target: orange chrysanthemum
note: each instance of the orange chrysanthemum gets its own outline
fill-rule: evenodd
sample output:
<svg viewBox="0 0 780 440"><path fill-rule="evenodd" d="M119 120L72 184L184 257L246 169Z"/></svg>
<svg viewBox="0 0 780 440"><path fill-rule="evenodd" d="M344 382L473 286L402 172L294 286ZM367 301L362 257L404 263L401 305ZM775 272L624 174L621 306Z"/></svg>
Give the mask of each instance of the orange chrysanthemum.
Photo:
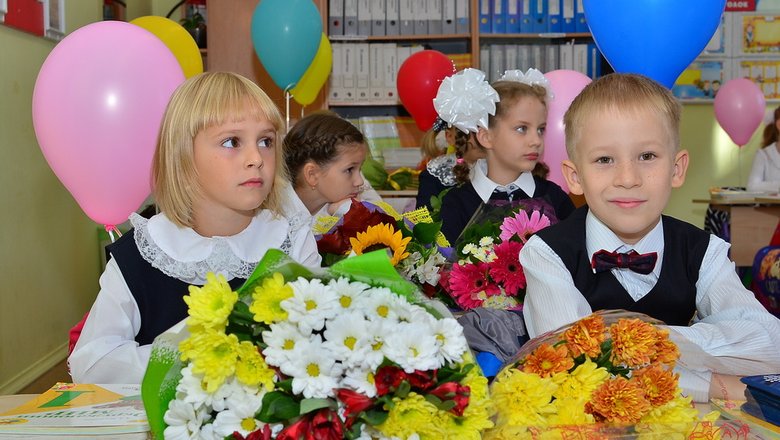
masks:
<svg viewBox="0 0 780 440"><path fill-rule="evenodd" d="M645 397L642 385L637 381L618 376L614 379L608 380L593 392L590 402L585 406L585 410L598 419L602 419L608 422L612 422L632 424L637 422L647 413L651 410L651 405Z"/></svg>
<svg viewBox="0 0 780 440"><path fill-rule="evenodd" d="M527 373L539 375L541 377L549 377L556 373L567 371L575 366L573 360L569 355L567 348L563 345L555 348L548 344L542 344L529 355L523 365L523 371Z"/></svg>
<svg viewBox="0 0 780 440"><path fill-rule="evenodd" d="M657 407L670 401L675 397L679 375L674 373L670 370L665 369L656 363L651 366L637 370L632 373L632 378L634 378L643 386L646 399L650 402L653 407Z"/></svg>
<svg viewBox="0 0 780 440"><path fill-rule="evenodd" d="M651 360L650 355L654 353L657 339L655 327L651 324L642 321L638 319L620 319L618 322L610 326L610 332L613 342L612 362L617 365L625 365L629 367L638 367L648 364Z"/></svg>
<svg viewBox="0 0 780 440"><path fill-rule="evenodd" d="M679 358L680 354L678 347L669 338L669 330L657 328L657 338L655 348L655 355L650 357L653 362L661 362L661 363L673 366Z"/></svg>
<svg viewBox="0 0 780 440"><path fill-rule="evenodd" d="M563 337L573 357L576 357L583 353L592 358L597 357L601 352L601 345L605 338L605 324L601 315L591 315L577 322L564 332Z"/></svg>

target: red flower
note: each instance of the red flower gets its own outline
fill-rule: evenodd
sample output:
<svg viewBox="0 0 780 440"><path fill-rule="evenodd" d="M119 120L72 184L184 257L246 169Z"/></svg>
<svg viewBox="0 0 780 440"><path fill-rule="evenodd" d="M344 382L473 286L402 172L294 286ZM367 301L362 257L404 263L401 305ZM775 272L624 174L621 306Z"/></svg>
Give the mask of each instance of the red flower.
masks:
<svg viewBox="0 0 780 440"><path fill-rule="evenodd" d="M311 424L311 431L307 438L313 440L342 440L344 437L343 425L336 412L328 408L323 408L314 413Z"/></svg>
<svg viewBox="0 0 780 440"><path fill-rule="evenodd" d="M391 392L401 384L401 382L407 378L406 373L400 368L393 366L385 366L378 369L375 375L375 383L377 390L377 395L382 396Z"/></svg>
<svg viewBox="0 0 780 440"><path fill-rule="evenodd" d="M500 290L497 285L493 284L490 280L488 276L489 267L487 263L479 262L480 263L462 265L458 264L454 265L450 274L449 283L449 290L458 305L465 309L469 309L481 306L483 301L477 295L484 291L487 296L500 294Z"/></svg>
<svg viewBox="0 0 780 440"><path fill-rule="evenodd" d="M337 397L344 405L345 415L348 417L352 417L369 408L374 405L374 400L360 393L347 389L342 388L336 390Z"/></svg>
<svg viewBox="0 0 780 440"><path fill-rule="evenodd" d="M429 394L433 395L443 401L451 400L455 402L455 406L449 411L458 416L462 416L464 411L469 403L470 391L470 387L461 385L456 382L445 382L429 392Z"/></svg>
<svg viewBox="0 0 780 440"><path fill-rule="evenodd" d="M503 285L506 296L516 296L522 289L526 287L526 279L521 265L519 261L519 253L523 246L522 242L506 241L494 247L497 258L490 264L490 276L497 282Z"/></svg>
<svg viewBox="0 0 780 440"><path fill-rule="evenodd" d="M264 425L262 428L257 430L250 433L245 437L237 431L233 432L232 436L234 440L271 440L272 433L269 425Z"/></svg>
<svg viewBox="0 0 780 440"><path fill-rule="evenodd" d="M391 216L382 212L378 209L372 210L359 201L353 199L350 209L344 216L340 225L335 227L333 232L322 235L317 241L319 253L343 254L347 253L351 248L350 239L356 237L358 232L364 232L369 226L373 226L383 223L394 225L398 222Z"/></svg>
<svg viewBox="0 0 780 440"><path fill-rule="evenodd" d="M410 374L406 374L406 378L409 382L412 387L425 391L435 385L436 380L436 376L437 370L427 371L416 370Z"/></svg>
<svg viewBox="0 0 780 440"><path fill-rule="evenodd" d="M284 428L277 436L277 440L296 440L307 439L311 429L309 417L303 417L294 423Z"/></svg>

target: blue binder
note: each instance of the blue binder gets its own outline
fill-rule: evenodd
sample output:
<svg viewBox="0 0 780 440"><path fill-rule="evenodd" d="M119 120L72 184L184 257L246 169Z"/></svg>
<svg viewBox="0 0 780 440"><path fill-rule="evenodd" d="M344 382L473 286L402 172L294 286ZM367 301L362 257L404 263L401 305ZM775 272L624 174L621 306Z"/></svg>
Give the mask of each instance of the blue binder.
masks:
<svg viewBox="0 0 780 440"><path fill-rule="evenodd" d="M479 32L484 34L485 33L492 33L492 18L491 20L492 4L493 0L479 0L478 5L479 9L478 13L479 21Z"/></svg>

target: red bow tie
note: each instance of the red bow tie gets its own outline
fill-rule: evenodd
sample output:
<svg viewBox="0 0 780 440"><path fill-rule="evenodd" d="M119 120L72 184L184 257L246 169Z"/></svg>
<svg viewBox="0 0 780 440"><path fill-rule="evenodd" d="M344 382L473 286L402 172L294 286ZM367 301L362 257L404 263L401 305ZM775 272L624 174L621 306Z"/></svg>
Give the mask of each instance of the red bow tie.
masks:
<svg viewBox="0 0 780 440"><path fill-rule="evenodd" d="M610 252L605 250L601 250L593 254L591 265L597 274L598 273L610 270L614 268L626 268L641 274L648 274L653 271L657 258L657 253L655 252L644 254L640 254L633 250L627 253Z"/></svg>

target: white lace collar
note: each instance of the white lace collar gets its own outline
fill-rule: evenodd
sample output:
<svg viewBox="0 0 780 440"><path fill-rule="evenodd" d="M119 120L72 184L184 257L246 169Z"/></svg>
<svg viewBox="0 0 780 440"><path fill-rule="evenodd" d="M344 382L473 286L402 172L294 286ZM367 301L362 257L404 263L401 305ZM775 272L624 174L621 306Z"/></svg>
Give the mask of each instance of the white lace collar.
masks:
<svg viewBox="0 0 780 440"><path fill-rule="evenodd" d="M455 185L457 182L453 172L453 168L457 162L456 154L446 154L432 159L428 162L426 168L429 173L440 181L442 185L450 187Z"/></svg>
<svg viewBox="0 0 780 440"><path fill-rule="evenodd" d="M172 223L164 214L160 213L148 220L137 214L131 214L130 221L135 229L134 236L136 244L142 257L154 267L168 275L190 284L204 285L208 271L224 275L228 281L234 278L247 278L268 249L273 248L283 248L287 241L290 227L286 219L282 217L275 217L269 210L261 210L243 231L235 235L227 237L203 237L190 228L181 228Z"/></svg>
<svg viewBox="0 0 780 440"><path fill-rule="evenodd" d="M498 184L487 177L487 164L485 159L479 159L475 164L472 170L471 181L474 188L477 193L483 201L489 200L494 190L498 190L506 192L511 192L517 189L521 189L530 197L534 197L536 186L533 176L531 172L523 172L516 180L509 184L504 186Z"/></svg>

